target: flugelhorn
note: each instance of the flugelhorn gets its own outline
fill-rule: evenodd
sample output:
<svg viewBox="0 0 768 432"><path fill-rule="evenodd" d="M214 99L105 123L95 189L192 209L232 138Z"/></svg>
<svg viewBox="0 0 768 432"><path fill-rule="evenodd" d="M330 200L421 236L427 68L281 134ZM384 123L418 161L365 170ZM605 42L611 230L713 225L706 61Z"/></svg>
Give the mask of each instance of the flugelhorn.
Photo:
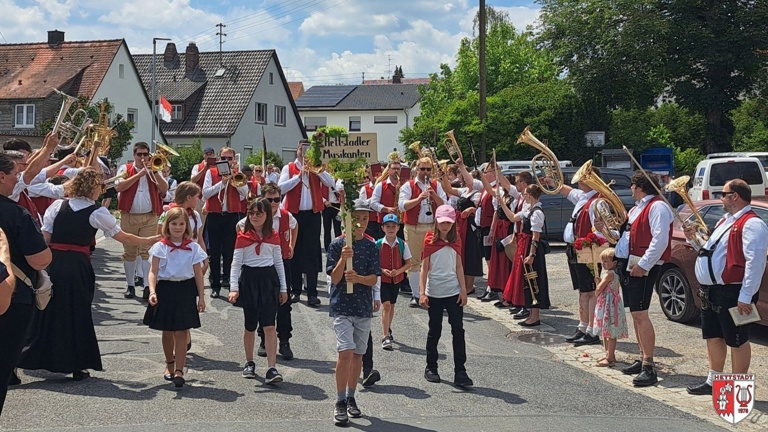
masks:
<svg viewBox="0 0 768 432"><path fill-rule="evenodd" d="M682 176L673 180L665 186L665 190L669 192L674 192L678 194L688 206L691 210L692 214L692 218L686 219L683 223L683 227L692 227L695 231L692 240L700 249L704 246L709 238L710 234L706 224L688 194L687 189L687 184L690 180L690 176Z"/></svg>
<svg viewBox="0 0 768 432"><path fill-rule="evenodd" d="M554 153L545 144L540 141L530 132L529 127L526 127L519 137L516 143L524 143L540 151L540 153L533 157L531 162L532 172L537 183L545 194L558 194L564 183L564 179L560 165L558 160ZM537 170L541 170L544 177L548 177L554 179L554 186L545 183L540 180L540 176L536 175Z"/></svg>
<svg viewBox="0 0 768 432"><path fill-rule="evenodd" d="M229 184L234 187L237 188L245 186L247 184L248 180L247 176L240 171L241 156L240 152L235 155L236 164L235 162L235 168L237 171L233 173L233 174L229 181Z"/></svg>
<svg viewBox="0 0 768 432"><path fill-rule="evenodd" d="M71 113L70 112L72 105L78 102L78 98L69 95L53 87L54 92L55 92L63 97L62 104L59 113L52 129L52 134L58 134L62 140L67 144L59 144L58 150L68 150L78 145L84 137L89 126L92 122L86 111L82 109L78 109ZM83 117L79 125L75 123L76 117Z"/></svg>
<svg viewBox="0 0 768 432"><path fill-rule="evenodd" d="M592 160L587 160L572 177L572 184L582 182L598 193L599 197L594 202L594 211L596 216L603 221L605 226L600 231L609 243L614 244L618 243L620 229L627 219L627 213L622 201L610 187L614 182L612 181L606 184L599 176L597 176L592 168Z"/></svg>
<svg viewBox="0 0 768 432"><path fill-rule="evenodd" d="M459 159L463 159L461 151L459 146L455 138L454 134L454 130L449 130L451 131L446 132L446 137L443 141L443 145L444 145L448 153L451 160L456 164Z"/></svg>

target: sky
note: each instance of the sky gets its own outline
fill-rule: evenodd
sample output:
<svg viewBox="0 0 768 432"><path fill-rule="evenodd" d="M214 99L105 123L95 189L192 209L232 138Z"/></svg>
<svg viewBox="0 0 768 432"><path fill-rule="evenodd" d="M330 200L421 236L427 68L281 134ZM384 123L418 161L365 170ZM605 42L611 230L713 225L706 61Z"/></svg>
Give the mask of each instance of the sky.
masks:
<svg viewBox="0 0 768 432"><path fill-rule="evenodd" d="M390 77L396 66L401 66L406 78L421 78L438 71L441 63L454 64L461 38L473 36L473 21L478 5L478 0L272 0L257 1L235 0L131 0L125 1L79 0L0 0L0 43L42 42L47 40L47 31L57 29L65 32L65 40L125 39L133 54L152 53L152 38L170 37L181 53L190 42L195 42L201 52L219 51L219 23L225 24L222 49L226 51L264 49L276 49L288 81L303 81L306 89L316 85L361 83L362 79L373 79ZM536 22L540 7L532 0L487 0L488 4L507 12L516 28L521 29ZM157 52L162 53L166 42L158 41Z"/></svg>

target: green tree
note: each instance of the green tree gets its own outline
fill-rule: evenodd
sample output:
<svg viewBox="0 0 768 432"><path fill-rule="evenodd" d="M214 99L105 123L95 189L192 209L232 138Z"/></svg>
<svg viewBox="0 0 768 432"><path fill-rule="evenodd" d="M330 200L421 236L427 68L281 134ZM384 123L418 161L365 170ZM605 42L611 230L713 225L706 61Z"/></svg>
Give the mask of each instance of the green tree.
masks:
<svg viewBox="0 0 768 432"><path fill-rule="evenodd" d="M193 138L191 146L172 146L179 154L179 156L172 156L169 160L171 167L171 174L173 178L180 182L189 180L194 166L202 161L204 154L202 150L200 138Z"/></svg>
<svg viewBox="0 0 768 432"><path fill-rule="evenodd" d="M733 142L735 151L768 151L768 102L764 99L754 99L750 100L746 100L737 108L730 113L730 117L734 124L735 130Z"/></svg>
<svg viewBox="0 0 768 432"><path fill-rule="evenodd" d="M272 164L278 167L282 167L283 163L280 155L275 152L267 151L266 158L267 164ZM252 165L256 165L260 166L262 163L262 152L263 151L259 150L249 155L245 162L247 164Z"/></svg>

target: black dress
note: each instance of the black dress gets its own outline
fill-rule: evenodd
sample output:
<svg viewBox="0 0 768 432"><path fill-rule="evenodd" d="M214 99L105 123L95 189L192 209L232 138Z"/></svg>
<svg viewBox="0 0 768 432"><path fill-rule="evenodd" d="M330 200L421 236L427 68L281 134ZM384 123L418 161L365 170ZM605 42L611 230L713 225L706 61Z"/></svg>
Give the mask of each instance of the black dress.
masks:
<svg viewBox="0 0 768 432"><path fill-rule="evenodd" d="M464 274L470 276L483 277L483 266L482 262L483 256L481 229L475 223L474 215L467 219L465 232L462 240L464 249ZM468 197L463 196L458 199L457 206L457 210L461 212L469 208L476 207L475 203L471 200L472 194Z"/></svg>
<svg viewBox="0 0 768 432"><path fill-rule="evenodd" d="M45 369L52 372L69 373L85 369L102 370L101 357L93 322L91 308L95 290L95 276L89 254L81 251L67 250L57 250L57 248L72 246L89 249L95 242L96 229L89 222L89 216L100 207L96 204L77 211L72 210L68 201L64 201L54 221L50 245L52 250L53 260L48 270L53 286L53 295L45 311L36 310L29 341L20 358L19 367L25 369Z"/></svg>

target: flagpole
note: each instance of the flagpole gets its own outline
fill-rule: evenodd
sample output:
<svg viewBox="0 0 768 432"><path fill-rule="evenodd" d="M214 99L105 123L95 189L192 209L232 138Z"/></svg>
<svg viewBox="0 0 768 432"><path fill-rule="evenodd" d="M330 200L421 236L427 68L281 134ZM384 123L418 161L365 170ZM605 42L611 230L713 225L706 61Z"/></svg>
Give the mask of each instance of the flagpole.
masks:
<svg viewBox="0 0 768 432"><path fill-rule="evenodd" d="M262 171L263 175L267 176L266 167L266 156L267 148L265 135L264 126L262 126Z"/></svg>
<svg viewBox="0 0 768 432"><path fill-rule="evenodd" d="M170 41L172 39L168 38L156 37L152 39L153 46L152 67L152 97L151 110L153 119L152 120L151 141L154 145L155 137L156 127L159 131L159 121L157 113L157 95L156 72L156 45L158 40Z"/></svg>

